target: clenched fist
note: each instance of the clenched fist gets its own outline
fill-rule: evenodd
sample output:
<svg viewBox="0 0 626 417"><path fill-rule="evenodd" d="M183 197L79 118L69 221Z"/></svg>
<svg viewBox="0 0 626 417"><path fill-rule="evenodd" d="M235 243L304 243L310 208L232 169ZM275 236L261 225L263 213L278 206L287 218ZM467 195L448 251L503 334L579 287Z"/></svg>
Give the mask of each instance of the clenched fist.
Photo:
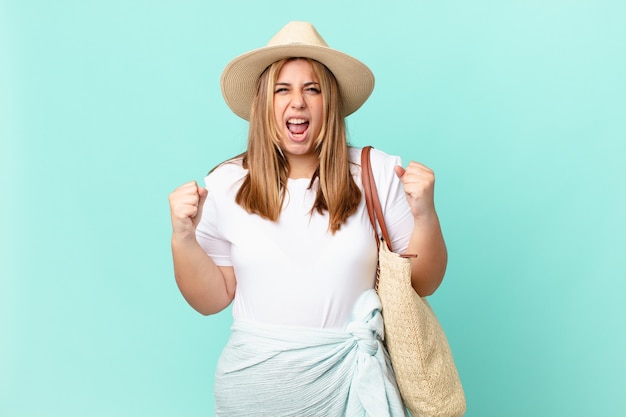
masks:
<svg viewBox="0 0 626 417"><path fill-rule="evenodd" d="M411 161L405 169L399 166L394 167L396 174L400 179L403 185L405 193L413 215L417 219L423 217L430 216L435 213L434 200L434 185L435 177L433 171L427 167L417 162Z"/></svg>
<svg viewBox="0 0 626 417"><path fill-rule="evenodd" d="M208 194L208 190L202 187L199 187L195 181L191 181L175 189L169 196L169 200L173 233L173 237L182 240L191 238L195 239L195 234L196 228L200 221L202 213L202 208Z"/></svg>

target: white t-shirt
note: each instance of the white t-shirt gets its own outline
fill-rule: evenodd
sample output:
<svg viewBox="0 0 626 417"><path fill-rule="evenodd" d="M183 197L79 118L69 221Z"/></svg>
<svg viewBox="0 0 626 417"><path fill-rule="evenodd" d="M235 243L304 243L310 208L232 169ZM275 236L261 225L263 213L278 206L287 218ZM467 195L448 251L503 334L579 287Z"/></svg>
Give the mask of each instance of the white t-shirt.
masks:
<svg viewBox="0 0 626 417"><path fill-rule="evenodd" d="M235 202L235 197L247 170L243 169L240 159L221 165L205 178L208 195L196 236L201 246L218 266L234 266L237 284L232 312L235 319L275 324L323 328L343 328L350 318L350 313L357 298L374 285L377 261L377 247L363 197L358 209L334 235L329 231L327 212L323 215L311 210L316 196L318 181L309 189L310 179L289 179L283 208L277 223L247 212ZM393 249L400 254L406 250L413 227L413 219L400 181L394 171L394 166L401 165L401 159L373 149L371 153L371 163ZM356 183L361 189L360 149L350 147L351 169Z"/></svg>

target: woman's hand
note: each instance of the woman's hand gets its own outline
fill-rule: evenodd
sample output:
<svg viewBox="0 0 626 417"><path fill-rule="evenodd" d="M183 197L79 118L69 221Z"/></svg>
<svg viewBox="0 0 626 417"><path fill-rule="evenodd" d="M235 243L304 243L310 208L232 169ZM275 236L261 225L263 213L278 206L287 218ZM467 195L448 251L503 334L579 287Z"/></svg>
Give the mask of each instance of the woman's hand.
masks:
<svg viewBox="0 0 626 417"><path fill-rule="evenodd" d="M395 167L396 174L402 182L411 211L415 219L419 219L425 217L429 217L435 214L434 199L434 187L435 177L433 171L424 165L417 162L411 161L405 169L400 166Z"/></svg>
<svg viewBox="0 0 626 417"><path fill-rule="evenodd" d="M173 238L183 240L191 238L195 239L195 232L202 215L202 208L208 194L208 190L198 186L195 181L191 181L175 189L169 196L170 211L173 231Z"/></svg>
<svg viewBox="0 0 626 417"><path fill-rule="evenodd" d="M173 232L171 242L175 276L178 287L189 304L200 313L205 315L217 313L227 307L233 300L236 287L236 280L233 267L218 267L202 248L198 242L195 235L196 229L201 219L202 209L208 194L208 190L199 186L193 181L182 185L176 189L169 195L169 199Z"/></svg>
<svg viewBox="0 0 626 417"><path fill-rule="evenodd" d="M433 171L421 164L411 161L405 169L399 166L395 166L395 171L402 183L413 216L415 220L412 233L406 253L417 254L417 258L411 258L412 284L417 293L423 296L431 295L439 286L445 273L447 262L447 251L434 205L434 183L435 179Z"/></svg>

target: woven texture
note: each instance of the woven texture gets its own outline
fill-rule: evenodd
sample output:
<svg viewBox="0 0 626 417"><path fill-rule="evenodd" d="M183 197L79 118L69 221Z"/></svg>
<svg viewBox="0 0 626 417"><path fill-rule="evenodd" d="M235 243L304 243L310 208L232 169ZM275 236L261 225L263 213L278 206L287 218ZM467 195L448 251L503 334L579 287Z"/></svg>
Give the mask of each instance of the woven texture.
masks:
<svg viewBox="0 0 626 417"><path fill-rule="evenodd" d="M365 147L362 153L361 162L363 187L370 221L375 231L380 227L383 238L379 240L377 233L375 237L379 248L379 267L377 281L377 291L381 301L384 324L384 339L402 398L413 417L455 417L462 416L466 410L465 396L446 336L438 320L426 299L419 296L414 290L411 284L411 260L394 253L389 245L390 241L372 172L369 155L371 147Z"/></svg>
<svg viewBox="0 0 626 417"><path fill-rule="evenodd" d="M384 323L385 341L396 377L399 389L406 406L414 417L443 416L451 417L462 416L466 409L465 396L446 336L427 300L420 297L412 288L410 278L410 260L389 251L386 245L381 243L379 253L379 266L378 293L381 300Z"/></svg>
<svg viewBox="0 0 626 417"><path fill-rule="evenodd" d="M250 118L251 107L256 91L256 86L261 75L269 65L284 58L297 57L304 57L313 59L325 65L333 74L338 82L343 104L342 115L345 117L354 112L367 100L373 90L375 81L373 73L367 66L355 58L337 50L330 48L326 42L311 23L295 21L289 23L278 32L264 47L253 50L237 57L230 62L223 71L221 78L221 87L223 96L227 104L234 113L246 120Z"/></svg>

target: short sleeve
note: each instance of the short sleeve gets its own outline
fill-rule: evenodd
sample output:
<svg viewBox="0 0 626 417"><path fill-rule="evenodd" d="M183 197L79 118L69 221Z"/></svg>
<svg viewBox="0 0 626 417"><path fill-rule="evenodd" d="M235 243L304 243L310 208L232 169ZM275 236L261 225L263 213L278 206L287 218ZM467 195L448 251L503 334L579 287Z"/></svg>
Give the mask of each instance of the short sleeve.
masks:
<svg viewBox="0 0 626 417"><path fill-rule="evenodd" d="M235 198L238 187L239 181L245 173L239 164L234 162L224 164L217 168L205 178L205 185L208 191L208 195L204 205L201 220L196 230L196 239L202 248L218 266L232 266L231 249L231 243L223 234L220 225L225 218L237 208Z"/></svg>
<svg viewBox="0 0 626 417"><path fill-rule="evenodd" d="M406 252L413 229L413 217L405 194L403 185L401 181L395 173L395 166L402 166L402 161L400 157L389 155L377 149L372 149L370 156L372 169L385 219L385 221L391 241L391 245L395 253L402 253Z"/></svg>

